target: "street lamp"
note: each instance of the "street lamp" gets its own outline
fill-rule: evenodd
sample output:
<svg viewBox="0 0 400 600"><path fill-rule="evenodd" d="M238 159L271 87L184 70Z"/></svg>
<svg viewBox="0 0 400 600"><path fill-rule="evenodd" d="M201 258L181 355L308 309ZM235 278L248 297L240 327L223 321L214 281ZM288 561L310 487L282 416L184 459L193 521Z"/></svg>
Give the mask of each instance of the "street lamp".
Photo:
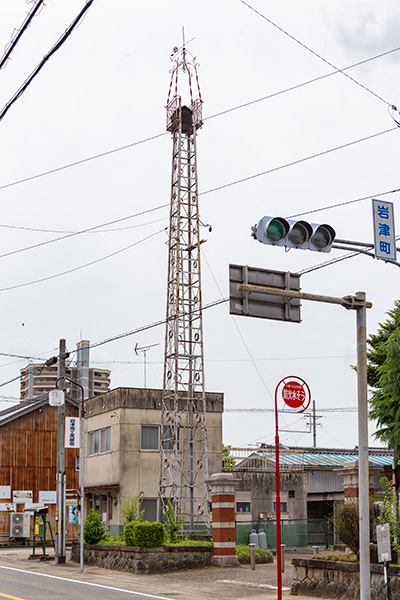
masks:
<svg viewBox="0 0 400 600"><path fill-rule="evenodd" d="M60 401L59 396L60 394L64 395L64 391L58 389L58 383L62 380L66 380L79 387L81 391L80 415L80 434L81 438L80 443L80 496L81 500L80 521L80 572L83 572L84 568L84 551L83 528L83 518L84 496L84 413L85 415L84 406L84 388L78 383L65 375L61 377L58 377L55 383L55 389L50 395L57 391L57 400Z"/></svg>

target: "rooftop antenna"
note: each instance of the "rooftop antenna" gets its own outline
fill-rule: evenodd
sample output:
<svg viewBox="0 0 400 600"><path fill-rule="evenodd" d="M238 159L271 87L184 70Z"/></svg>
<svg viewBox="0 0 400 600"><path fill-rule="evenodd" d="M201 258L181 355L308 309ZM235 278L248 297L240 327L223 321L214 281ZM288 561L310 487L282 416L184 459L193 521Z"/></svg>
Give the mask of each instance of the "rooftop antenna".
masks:
<svg viewBox="0 0 400 600"><path fill-rule="evenodd" d="M144 364L144 389L146 389L146 360L147 352L150 348L160 345L158 344L159 343L141 347L138 346L138 343L135 344L134 350L137 356L138 354L139 356L139 352L143 352Z"/></svg>

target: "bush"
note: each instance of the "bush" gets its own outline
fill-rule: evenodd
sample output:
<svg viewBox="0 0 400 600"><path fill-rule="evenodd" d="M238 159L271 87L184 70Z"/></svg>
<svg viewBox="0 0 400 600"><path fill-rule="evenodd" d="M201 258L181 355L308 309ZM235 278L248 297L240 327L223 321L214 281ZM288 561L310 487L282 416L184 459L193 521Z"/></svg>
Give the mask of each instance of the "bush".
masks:
<svg viewBox="0 0 400 600"><path fill-rule="evenodd" d="M84 539L85 543L90 544L96 544L105 538L107 534L107 530L106 529L100 513L91 509L87 517L84 521Z"/></svg>
<svg viewBox="0 0 400 600"><path fill-rule="evenodd" d="M350 547L351 551L355 554L357 554L359 550L359 502L355 498L350 500L346 500L338 509L335 516L331 517L331 519L334 524L336 532L340 541ZM370 536L372 540L373 516L373 499L371 496L370 501Z"/></svg>
<svg viewBox="0 0 400 600"><path fill-rule="evenodd" d="M137 523L137 521L131 521L127 523L126 523L124 528L125 544L128 546L135 546L135 527Z"/></svg>
<svg viewBox="0 0 400 600"><path fill-rule="evenodd" d="M167 503L164 507L163 505L162 516L162 521L168 536L169 542L172 543L178 543L178 532L181 531L184 520L184 512L180 510L178 505L174 505L170 498Z"/></svg>
<svg viewBox="0 0 400 600"><path fill-rule="evenodd" d="M127 546L150 547L157 547L162 546L165 540L165 529L161 523L144 521L143 522L131 521L125 525L125 542Z"/></svg>

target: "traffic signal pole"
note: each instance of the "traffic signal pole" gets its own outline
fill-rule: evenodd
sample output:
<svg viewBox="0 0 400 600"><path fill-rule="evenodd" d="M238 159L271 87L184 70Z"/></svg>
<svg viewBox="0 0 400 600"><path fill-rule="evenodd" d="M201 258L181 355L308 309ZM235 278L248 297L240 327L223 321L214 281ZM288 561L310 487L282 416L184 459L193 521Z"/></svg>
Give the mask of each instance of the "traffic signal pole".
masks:
<svg viewBox="0 0 400 600"><path fill-rule="evenodd" d="M359 463L358 468L359 490L359 530L360 552L360 600L370 600L370 563L369 548L370 544L369 535L369 476L368 453L367 365L366 342L366 309L372 307L372 303L366 301L366 292L359 292L354 296L336 297L313 294L297 291L240 283L236 285L238 291L276 296L336 304L351 310L356 310L357 340L357 376L358 398L358 453ZM282 583L278 573L278 599L282 599ZM277 556L281 550L277 545ZM278 497L277 499L277 519L278 517ZM276 441L279 449L279 437ZM277 482L277 495L279 487Z"/></svg>

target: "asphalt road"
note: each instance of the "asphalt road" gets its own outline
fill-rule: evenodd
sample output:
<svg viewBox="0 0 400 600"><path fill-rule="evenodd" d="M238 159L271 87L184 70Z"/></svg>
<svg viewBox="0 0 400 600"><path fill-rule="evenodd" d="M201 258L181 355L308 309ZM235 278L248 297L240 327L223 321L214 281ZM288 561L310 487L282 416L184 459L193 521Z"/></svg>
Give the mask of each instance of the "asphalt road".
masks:
<svg viewBox="0 0 400 600"><path fill-rule="evenodd" d="M143 575L114 571L85 565L84 572L80 572L79 565L68 560L64 565L56 565L53 560L48 561L28 560L30 549L0 548L0 599L19 600L127 600L131 599L142 600L270 600L277 599L276 584L276 564L257 565L255 571L251 570L249 565L233 568L216 568L212 567L160 574ZM283 600L290 600L290 584L293 578L293 568L288 555L283 580ZM301 600L308 600L304 597L297 597Z"/></svg>
<svg viewBox="0 0 400 600"><path fill-rule="evenodd" d="M45 573L39 573L0 565L0 598L8 598L12 600L43 600L47 599L56 600L111 600L127 600L132 597L138 600L171 600L171 595L165 596L154 595L147 593L143 593L129 589L122 589L114 586L109 582L97 583L98 577L94 578L89 576L81 580L77 580L62 576L58 576Z"/></svg>

